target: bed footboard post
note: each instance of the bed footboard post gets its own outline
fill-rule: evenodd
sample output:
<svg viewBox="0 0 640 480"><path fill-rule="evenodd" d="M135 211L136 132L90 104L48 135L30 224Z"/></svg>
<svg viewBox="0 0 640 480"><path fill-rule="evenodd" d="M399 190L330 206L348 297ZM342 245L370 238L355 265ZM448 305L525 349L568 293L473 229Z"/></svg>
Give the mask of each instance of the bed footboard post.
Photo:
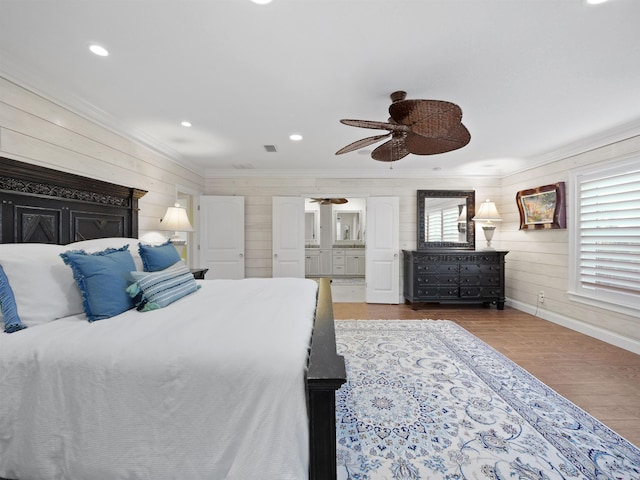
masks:
<svg viewBox="0 0 640 480"><path fill-rule="evenodd" d="M309 362L307 374L307 389L309 424L309 446L310 452L309 479L314 480L335 480L337 475L336 464L336 436L335 393L346 380L346 374L344 358L336 353L335 329L329 278L322 278L319 282L318 302L309 358Z"/></svg>

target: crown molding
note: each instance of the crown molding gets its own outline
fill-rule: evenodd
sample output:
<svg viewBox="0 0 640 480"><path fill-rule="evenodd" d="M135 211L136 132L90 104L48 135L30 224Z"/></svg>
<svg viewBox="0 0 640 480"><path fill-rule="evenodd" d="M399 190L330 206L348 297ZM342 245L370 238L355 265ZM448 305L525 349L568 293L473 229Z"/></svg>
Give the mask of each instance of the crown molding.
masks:
<svg viewBox="0 0 640 480"><path fill-rule="evenodd" d="M638 136L640 136L640 118L594 134L576 141L566 144L542 154L530 157L532 165L526 168L512 172L501 177L506 178L523 173L527 171L581 154Z"/></svg>
<svg viewBox="0 0 640 480"><path fill-rule="evenodd" d="M389 169L385 172L376 171L364 172L362 170L348 169L312 169L268 169L206 169L205 176L206 179L222 178L247 178L262 177L275 178L279 177L284 178L309 178L374 179L414 179L418 178L422 179L435 178L457 178L466 179L470 176L481 178L497 178L494 174L481 175L477 174L470 175L460 174L449 174L445 172L429 170L404 170L400 168Z"/></svg>

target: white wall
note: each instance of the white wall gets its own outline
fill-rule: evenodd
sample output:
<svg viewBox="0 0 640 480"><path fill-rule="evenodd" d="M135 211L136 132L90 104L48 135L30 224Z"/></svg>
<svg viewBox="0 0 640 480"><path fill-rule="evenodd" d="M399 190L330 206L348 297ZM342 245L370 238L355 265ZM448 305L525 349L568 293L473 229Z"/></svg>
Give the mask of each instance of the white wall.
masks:
<svg viewBox="0 0 640 480"><path fill-rule="evenodd" d="M568 294L569 240L573 234L570 228L573 204L569 194L570 188L569 178L571 170L608 161L627 154L640 153L640 137L635 137L580 154L571 156L525 172L503 178L500 199L497 205L504 220L498 228L501 232L501 247L509 251L506 273L506 294L513 306L530 313L536 313L536 303L539 291L544 291L545 301L537 307L538 316L572 328L636 352L640 354L640 318L590 306L570 300ZM563 181L567 184L567 229L555 230L519 230L519 215L515 198L518 191Z"/></svg>
<svg viewBox="0 0 640 480"><path fill-rule="evenodd" d="M159 228L161 219L168 206L172 206L176 197L176 184L199 193L203 190L202 172L193 172L137 143L123 137L5 79L0 77L0 155L9 158L148 191L139 204L141 210L139 218L140 235Z"/></svg>

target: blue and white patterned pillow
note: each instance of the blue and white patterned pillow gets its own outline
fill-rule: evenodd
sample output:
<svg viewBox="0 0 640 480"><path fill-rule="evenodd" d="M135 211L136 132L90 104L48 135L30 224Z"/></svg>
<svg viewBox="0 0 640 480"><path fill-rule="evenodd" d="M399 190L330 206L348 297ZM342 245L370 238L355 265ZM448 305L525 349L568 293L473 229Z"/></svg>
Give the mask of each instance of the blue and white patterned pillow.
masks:
<svg viewBox="0 0 640 480"><path fill-rule="evenodd" d="M0 309L2 313L4 322L4 331L7 333L12 333L27 328L21 321L18 314L14 295L3 268L0 264Z"/></svg>
<svg viewBox="0 0 640 480"><path fill-rule="evenodd" d="M196 283L192 274L182 261L179 261L168 268L161 271L153 272L144 272L132 271L131 274L136 281L127 288L127 291L133 300L138 311L148 311L162 308L187 295L196 291L200 286Z"/></svg>

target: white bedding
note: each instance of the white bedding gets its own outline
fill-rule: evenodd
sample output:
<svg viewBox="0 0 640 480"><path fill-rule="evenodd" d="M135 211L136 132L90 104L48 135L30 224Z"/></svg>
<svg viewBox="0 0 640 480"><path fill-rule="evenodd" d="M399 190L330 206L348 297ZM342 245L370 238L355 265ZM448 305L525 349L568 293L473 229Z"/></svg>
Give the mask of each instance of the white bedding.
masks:
<svg viewBox="0 0 640 480"><path fill-rule="evenodd" d="M165 308L143 313L132 310L113 318L89 323L83 315L64 318L11 334L0 334L0 477L27 480L135 480L302 479L308 477L308 431L304 389L304 370L315 308L317 284L309 279L277 279L215 280L199 281L203 288ZM46 292L42 292L44 309L46 305Z"/></svg>

